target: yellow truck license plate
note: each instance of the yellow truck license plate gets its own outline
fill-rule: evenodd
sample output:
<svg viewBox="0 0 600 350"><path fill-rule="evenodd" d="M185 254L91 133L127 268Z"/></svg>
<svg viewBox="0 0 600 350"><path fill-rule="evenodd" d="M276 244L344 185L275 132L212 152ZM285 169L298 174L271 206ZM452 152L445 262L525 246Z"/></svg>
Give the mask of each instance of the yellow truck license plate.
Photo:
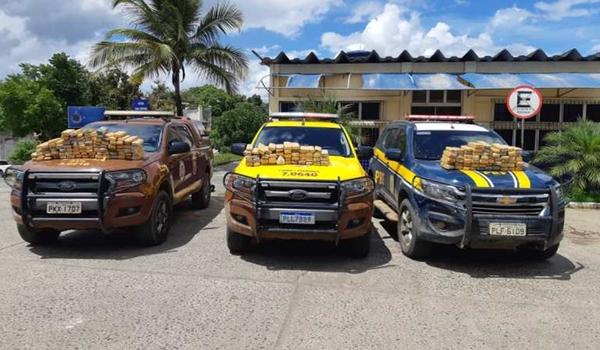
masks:
<svg viewBox="0 0 600 350"><path fill-rule="evenodd" d="M315 217L313 213L307 212L281 212L279 216L279 222L283 224L298 224L311 225L315 224Z"/></svg>
<svg viewBox="0 0 600 350"><path fill-rule="evenodd" d="M526 236L527 232L527 225L524 223L489 223L489 231L490 235L495 236Z"/></svg>
<svg viewBox="0 0 600 350"><path fill-rule="evenodd" d="M59 215L64 214L82 214L82 203L73 201L60 201L58 202L48 202L46 208L46 213L49 214Z"/></svg>

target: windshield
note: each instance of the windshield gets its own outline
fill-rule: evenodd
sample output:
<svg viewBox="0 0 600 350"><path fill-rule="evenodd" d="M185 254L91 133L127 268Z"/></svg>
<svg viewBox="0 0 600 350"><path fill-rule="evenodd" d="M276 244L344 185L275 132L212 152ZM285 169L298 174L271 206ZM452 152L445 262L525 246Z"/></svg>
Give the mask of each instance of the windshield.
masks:
<svg viewBox="0 0 600 350"><path fill-rule="evenodd" d="M415 158L426 160L438 160L442 157L443 152L446 147L459 147L473 141L483 141L491 144L496 143L506 144L504 140L496 134L490 131L481 132L473 131L458 131L453 130L449 131L415 131L414 150Z"/></svg>
<svg viewBox="0 0 600 350"><path fill-rule="evenodd" d="M336 128L292 127L264 127L257 138L256 145L261 143L267 145L270 143L281 144L285 142L296 142L301 145L314 146L320 146L323 150L327 150L330 155L348 157L352 155L350 145L342 129Z"/></svg>
<svg viewBox="0 0 600 350"><path fill-rule="evenodd" d="M144 125L140 124L118 123L111 124L103 123L92 123L85 126L85 129L102 130L109 132L124 131L128 133L128 135L140 137L143 141L143 147L145 152L156 152L160 146L161 137L162 135L163 127L159 125Z"/></svg>

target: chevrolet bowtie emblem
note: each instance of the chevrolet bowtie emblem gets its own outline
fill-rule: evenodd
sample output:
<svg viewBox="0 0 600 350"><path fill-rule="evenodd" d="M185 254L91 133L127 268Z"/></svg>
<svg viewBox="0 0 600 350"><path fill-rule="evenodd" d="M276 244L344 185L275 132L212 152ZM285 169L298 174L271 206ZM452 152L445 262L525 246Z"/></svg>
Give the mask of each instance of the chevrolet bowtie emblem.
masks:
<svg viewBox="0 0 600 350"><path fill-rule="evenodd" d="M508 196L503 196L498 198L497 197L497 202L501 204L507 205L514 204L517 202L517 198Z"/></svg>

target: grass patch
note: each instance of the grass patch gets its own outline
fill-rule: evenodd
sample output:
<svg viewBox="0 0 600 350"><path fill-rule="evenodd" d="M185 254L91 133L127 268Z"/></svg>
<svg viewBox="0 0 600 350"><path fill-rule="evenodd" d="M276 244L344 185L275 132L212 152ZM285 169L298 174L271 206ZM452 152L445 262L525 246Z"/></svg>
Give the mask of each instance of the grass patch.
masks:
<svg viewBox="0 0 600 350"><path fill-rule="evenodd" d="M241 160L243 158L242 157L231 153L225 152L220 152L220 153L214 155L213 165L216 166L222 165Z"/></svg>

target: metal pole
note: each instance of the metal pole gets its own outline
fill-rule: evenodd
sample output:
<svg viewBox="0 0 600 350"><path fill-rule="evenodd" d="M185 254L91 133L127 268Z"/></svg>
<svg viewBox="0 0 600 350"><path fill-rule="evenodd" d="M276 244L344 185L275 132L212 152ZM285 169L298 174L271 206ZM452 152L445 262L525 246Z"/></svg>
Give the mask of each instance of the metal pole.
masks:
<svg viewBox="0 0 600 350"><path fill-rule="evenodd" d="M521 119L521 143L520 147L523 149L524 149L524 145L525 131L525 119Z"/></svg>

